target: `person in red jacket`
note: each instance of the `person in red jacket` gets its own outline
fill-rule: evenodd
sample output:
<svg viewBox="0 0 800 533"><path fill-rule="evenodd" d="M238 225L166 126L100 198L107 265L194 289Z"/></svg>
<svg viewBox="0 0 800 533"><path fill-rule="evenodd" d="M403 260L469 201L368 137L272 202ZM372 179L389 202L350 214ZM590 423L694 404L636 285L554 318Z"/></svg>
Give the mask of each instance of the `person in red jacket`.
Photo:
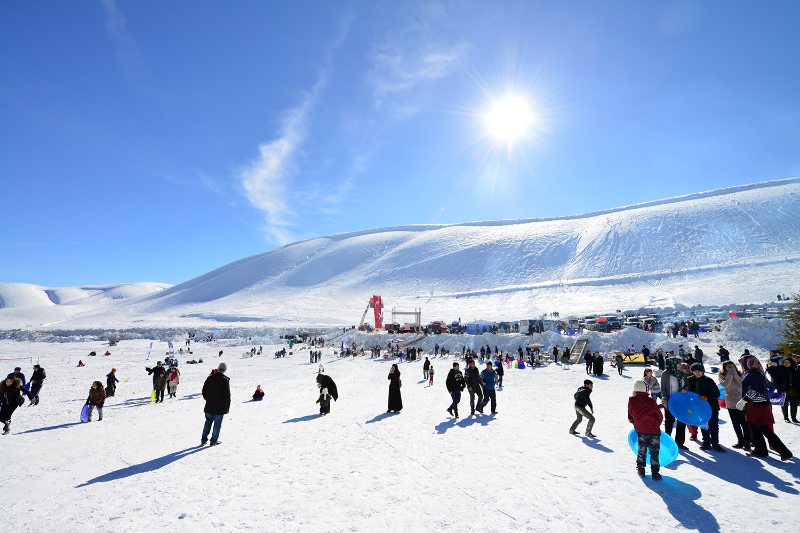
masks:
<svg viewBox="0 0 800 533"><path fill-rule="evenodd" d="M647 452L649 448L652 479L657 480L663 479L659 473L659 460L661 425L663 416L655 400L648 395L646 384L641 380L634 383L634 394L629 398L628 407L628 420L632 423L637 434L638 446L638 452L636 464L639 477L645 477L645 468Z"/></svg>

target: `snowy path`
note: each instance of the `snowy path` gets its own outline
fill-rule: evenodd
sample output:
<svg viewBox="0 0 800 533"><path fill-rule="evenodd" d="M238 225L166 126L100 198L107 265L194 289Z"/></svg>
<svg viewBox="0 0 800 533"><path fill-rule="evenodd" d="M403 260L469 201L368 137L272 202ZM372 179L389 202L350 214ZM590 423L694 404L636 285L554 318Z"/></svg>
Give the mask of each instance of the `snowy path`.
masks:
<svg viewBox="0 0 800 533"><path fill-rule="evenodd" d="M206 375L221 360L204 353L203 365L183 365L179 397L156 406L149 402L150 378L144 370L148 341L123 341L126 357L83 357L101 343L22 343L0 341L3 358L39 355L48 375L40 407L21 407L14 415L11 435L2 437L0 502L9 531L85 531L88 527L116 531L356 531L616 531L684 529L711 532L787 531L797 526L800 468L796 459L782 464L775 455L762 462L727 448L735 441L730 423L721 424L721 442L730 452L720 456L693 449L662 470L664 481L638 480L626 437L630 427L625 417L627 398L642 367L628 366L623 377L611 375L595 380L596 441L566 433L573 416L572 394L585 378L583 367L508 370L498 398L498 415L469 416L469 395L462 397L460 421L444 412L450 401L443 383L451 361L435 359L436 379L433 388L422 383L421 362L401 364L404 410L399 414L386 414L389 362L365 359L347 360L323 357L326 372L336 380L341 396L328 417L316 417L315 365L307 364L307 352L282 359L263 358L239 359L242 348L225 349L233 393L232 412L225 418L218 448L199 448L204 403L199 393ZM117 396L108 400L104 422L76 423L92 380L102 380L113 365L120 380ZM776 422L776 431L791 450L800 453L800 426ZM268 392L264 402L247 402L258 383ZM77 356L88 366L74 368ZM265 346L266 354L279 347Z"/></svg>

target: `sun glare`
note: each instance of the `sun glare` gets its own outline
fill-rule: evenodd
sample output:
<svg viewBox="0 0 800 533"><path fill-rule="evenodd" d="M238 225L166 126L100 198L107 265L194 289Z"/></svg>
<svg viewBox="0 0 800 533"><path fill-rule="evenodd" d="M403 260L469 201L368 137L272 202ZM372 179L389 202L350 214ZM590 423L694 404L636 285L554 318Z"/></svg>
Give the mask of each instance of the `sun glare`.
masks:
<svg viewBox="0 0 800 533"><path fill-rule="evenodd" d="M495 103L491 112L486 115L486 119L489 127L489 131L498 139L510 143L527 133L533 121L533 116L527 102L519 98L507 98L503 100Z"/></svg>

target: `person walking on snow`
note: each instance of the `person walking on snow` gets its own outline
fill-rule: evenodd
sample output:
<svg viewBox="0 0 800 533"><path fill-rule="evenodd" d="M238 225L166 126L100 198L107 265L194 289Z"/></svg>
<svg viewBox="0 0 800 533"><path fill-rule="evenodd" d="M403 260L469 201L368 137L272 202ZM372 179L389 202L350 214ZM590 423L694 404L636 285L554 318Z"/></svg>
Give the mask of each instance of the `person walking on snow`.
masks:
<svg viewBox="0 0 800 533"><path fill-rule="evenodd" d="M451 397L452 401L450 407L448 407L447 412L452 416L459 419L458 410L458 404L460 403L461 393L465 386L464 378L459 368L459 363L454 361L453 367L448 374L446 381L446 387Z"/></svg>
<svg viewBox="0 0 800 533"><path fill-rule="evenodd" d="M615 360L618 372L621 377L623 375L624 363L624 356L618 353L615 357Z"/></svg>
<svg viewBox="0 0 800 533"><path fill-rule="evenodd" d="M469 393L470 397L471 415L474 415L476 410L481 413L483 413L482 403L483 397L480 372L477 368L474 360L470 359L467 365L464 377ZM476 408L475 399L476 395L478 399Z"/></svg>
<svg viewBox="0 0 800 533"><path fill-rule="evenodd" d="M106 396L111 397L115 395L116 384L120 381L115 377L116 368L112 368L110 373L105 377L107 377Z"/></svg>
<svg viewBox="0 0 800 533"><path fill-rule="evenodd" d="M745 372L742 382L742 398L735 407L740 410L744 411L746 420L750 426L754 450L746 455L753 457L767 457L769 454L764 437L769 441L770 447L779 454L782 461L790 460L793 455L773 431L774 420L765 376L759 360L751 355L746 355L739 359Z"/></svg>
<svg viewBox="0 0 800 533"><path fill-rule="evenodd" d="M637 472L640 478L645 477L645 469L647 452L650 451L650 459L652 479L657 480L663 479L659 473L660 464L659 460L661 425L663 416L655 400L647 395L647 386L644 381L636 381L634 385L634 394L628 400L628 421L633 424L637 435L638 453L636 461Z"/></svg>
<svg viewBox="0 0 800 533"><path fill-rule="evenodd" d="M484 397L481 406L481 410L491 401L491 414L497 414L496 407L497 403L496 398L495 383L499 378L497 372L493 370L493 366L492 362L487 362L485 370L481 372L481 379L483 386L483 393Z"/></svg>
<svg viewBox="0 0 800 533"><path fill-rule="evenodd" d="M745 419L744 413L735 406L742 397L742 373L738 371L736 364L732 361L726 360L718 374L718 382L723 388L726 400L726 405L729 417L737 438L737 443L731 446L736 449L743 449L749 452L751 439L749 425Z"/></svg>
<svg viewBox="0 0 800 533"><path fill-rule="evenodd" d="M502 388L503 386L503 382L504 370L503 366L502 361L497 365L496 373L497 371L498 379L498 385L497 383L498 388Z"/></svg>
<svg viewBox="0 0 800 533"><path fill-rule="evenodd" d="M323 374L317 374L316 379L317 387L321 390L326 389L334 401L338 401L338 390L334 381L330 376ZM326 412L323 414L330 414L330 403L328 401Z"/></svg>
<svg viewBox="0 0 800 533"><path fill-rule="evenodd" d="M221 361L216 372L212 372L207 378L203 386L202 395L206 402L204 410L205 416L205 422L201 437L201 446L204 446L208 441L209 432L211 434L210 446L215 446L222 443L218 440L224 415L229 413L231 399L229 378L224 375L227 370L227 364Z"/></svg>
<svg viewBox="0 0 800 533"><path fill-rule="evenodd" d="M96 380L91 386L87 400L87 405L89 406L87 423L92 421L93 411L96 409L98 413L98 421L103 421L103 407L106 397L106 393L101 382Z"/></svg>
<svg viewBox="0 0 800 533"><path fill-rule="evenodd" d="M592 353L588 348L584 356L584 359L586 367L586 371L587 375L591 375L592 371L593 359Z"/></svg>
<svg viewBox="0 0 800 533"><path fill-rule="evenodd" d="M0 421L3 425L3 435L7 435L10 431L11 417L16 409L24 403L24 399L21 394L27 395L33 405L34 398L32 393L23 387L20 379L16 377L7 377L0 385Z"/></svg>
<svg viewBox="0 0 800 533"><path fill-rule="evenodd" d="M34 397L35 401L32 405L39 405L39 395L43 382L46 378L45 370L37 364L33 368L33 373L29 385L29 389L31 393Z"/></svg>
<svg viewBox="0 0 800 533"><path fill-rule="evenodd" d="M575 402L574 407L577 417L570 428L569 433L575 436L579 434L576 430L578 426L582 421L585 416L588 420L585 436L589 437L596 437L591 433L595 420L593 413L593 406L590 397L593 387L593 381L586 379L583 386L578 389L574 395Z"/></svg>
<svg viewBox="0 0 800 533"><path fill-rule="evenodd" d="M428 372L429 378L429 386L432 386L434 379L434 370L433 365L430 365Z"/></svg>
<svg viewBox="0 0 800 533"><path fill-rule="evenodd" d="M426 357L424 362L423 365L423 379L426 380L428 379L429 375L430 362L428 357Z"/></svg>

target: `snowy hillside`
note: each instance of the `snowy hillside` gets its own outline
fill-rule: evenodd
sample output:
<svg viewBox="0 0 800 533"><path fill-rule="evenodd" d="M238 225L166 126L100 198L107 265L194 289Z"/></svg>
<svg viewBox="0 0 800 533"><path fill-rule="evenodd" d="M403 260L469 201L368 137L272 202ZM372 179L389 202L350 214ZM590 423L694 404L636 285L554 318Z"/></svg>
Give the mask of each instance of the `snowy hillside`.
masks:
<svg viewBox="0 0 800 533"><path fill-rule="evenodd" d="M389 313L392 308L423 307L423 320L519 319L555 310L565 313L601 312L647 306L739 303L772 301L776 293L797 290L800 268L800 177L714 191L564 218L476 222L460 224L406 226L324 236L248 257L176 286L100 307L85 287L85 298L71 289L33 290L23 298L20 284L0 285L0 320L14 327L35 326L36 319L25 306L50 305L54 308L40 322L63 322L62 327L90 325L119 327L136 322L165 325L258 322L274 325L299 324L351 324L357 322L370 294L381 294ZM67 312L59 310L65 302L74 307Z"/></svg>

